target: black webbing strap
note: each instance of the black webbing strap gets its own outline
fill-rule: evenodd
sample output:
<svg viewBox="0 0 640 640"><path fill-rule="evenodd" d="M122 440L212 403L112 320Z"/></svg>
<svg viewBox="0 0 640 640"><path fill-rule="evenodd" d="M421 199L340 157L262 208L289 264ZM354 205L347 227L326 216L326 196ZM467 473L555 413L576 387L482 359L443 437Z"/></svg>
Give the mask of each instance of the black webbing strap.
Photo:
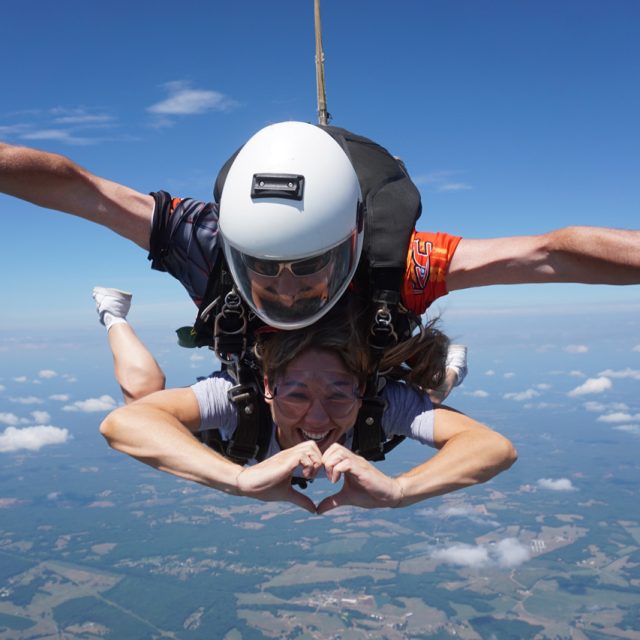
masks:
<svg viewBox="0 0 640 640"><path fill-rule="evenodd" d="M259 462L265 459L271 438L273 425L265 403L262 397L259 397L255 405L258 409L249 413L242 413L252 400L248 398L242 399L238 402L234 402L238 412L237 428L232 439L228 441L223 439L218 429L209 429L195 433L199 440L220 454L238 464L245 465L250 460L254 458ZM242 392L235 386L231 391L238 390L233 393L237 401Z"/></svg>
<svg viewBox="0 0 640 640"><path fill-rule="evenodd" d="M354 428L353 450L366 459L376 461L384 459L386 438L382 425L382 419L387 404L380 396L378 367L385 349L398 340L394 325L394 318L400 299L399 287L402 275L402 271L395 269L373 269L371 276L374 285L373 302L374 312L370 327L368 342L373 362L373 373L368 379L365 392Z"/></svg>
<svg viewBox="0 0 640 640"><path fill-rule="evenodd" d="M376 461L384 459L384 454L383 445L386 439L385 435L382 428L382 417L386 407L386 402L379 396L365 394L359 411L354 429L353 443L352 447L354 452L368 460Z"/></svg>
<svg viewBox="0 0 640 640"><path fill-rule="evenodd" d="M260 406L261 396L254 382L237 384L228 391L228 398L236 408L237 424L235 431L226 448L226 456L233 461L240 464L246 464L247 461L258 457L259 450L260 414Z"/></svg>
<svg viewBox="0 0 640 640"><path fill-rule="evenodd" d="M226 266L226 262L222 251L218 251L216 260L208 278L206 290L199 307L197 316L192 331L195 337L195 345L214 347L214 326L216 318L222 307L226 293L232 289L233 281ZM234 353L231 349L227 353Z"/></svg>

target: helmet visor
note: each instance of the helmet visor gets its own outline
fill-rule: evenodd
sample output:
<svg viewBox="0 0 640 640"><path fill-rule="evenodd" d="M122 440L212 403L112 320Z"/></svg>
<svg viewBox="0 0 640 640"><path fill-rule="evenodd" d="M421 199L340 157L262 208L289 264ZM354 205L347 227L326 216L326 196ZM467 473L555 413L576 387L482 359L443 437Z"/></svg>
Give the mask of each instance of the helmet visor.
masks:
<svg viewBox="0 0 640 640"><path fill-rule="evenodd" d="M356 254L357 232L333 248L316 255L292 261L273 260L255 257L241 252L229 245L225 246L227 259L240 294L259 317L268 324L282 329L294 329L307 326L322 316L344 289L348 281Z"/></svg>

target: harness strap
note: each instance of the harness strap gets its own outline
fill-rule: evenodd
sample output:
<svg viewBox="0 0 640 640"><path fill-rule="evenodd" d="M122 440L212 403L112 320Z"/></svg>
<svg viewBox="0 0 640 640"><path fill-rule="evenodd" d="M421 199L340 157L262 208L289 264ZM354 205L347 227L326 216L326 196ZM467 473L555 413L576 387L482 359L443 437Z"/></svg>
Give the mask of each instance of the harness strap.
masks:
<svg viewBox="0 0 640 640"><path fill-rule="evenodd" d="M353 445L353 451L368 460L376 461L384 459L383 443L385 442L385 436L382 427L382 417L386 407L386 403L379 395L365 395L360 408L354 428Z"/></svg>
<svg viewBox="0 0 640 640"><path fill-rule="evenodd" d="M262 424L260 407L261 401L261 395L258 391L256 384L252 382L247 384L238 384L227 391L228 400L233 403L236 409L237 425L232 437L227 444L226 457L238 464L245 464L250 460L258 457L260 449L258 442Z"/></svg>

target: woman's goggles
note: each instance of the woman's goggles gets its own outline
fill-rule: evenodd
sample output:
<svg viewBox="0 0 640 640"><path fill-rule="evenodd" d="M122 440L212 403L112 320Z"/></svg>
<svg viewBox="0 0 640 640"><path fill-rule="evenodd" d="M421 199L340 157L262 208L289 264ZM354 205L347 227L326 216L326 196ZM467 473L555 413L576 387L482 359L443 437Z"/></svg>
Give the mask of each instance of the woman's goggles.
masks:
<svg viewBox="0 0 640 640"><path fill-rule="evenodd" d="M306 415L316 401L320 402L325 412L332 418L343 418L351 412L360 398L358 386L354 380L345 381L329 385L310 385L306 383L284 381L274 387L272 398L284 415L291 418L301 418Z"/></svg>

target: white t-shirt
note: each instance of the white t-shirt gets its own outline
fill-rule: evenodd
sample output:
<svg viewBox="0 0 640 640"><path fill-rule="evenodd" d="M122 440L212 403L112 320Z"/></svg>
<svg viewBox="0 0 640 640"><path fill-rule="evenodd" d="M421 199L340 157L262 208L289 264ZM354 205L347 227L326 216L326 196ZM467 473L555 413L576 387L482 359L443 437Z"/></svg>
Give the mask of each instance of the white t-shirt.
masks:
<svg viewBox="0 0 640 640"><path fill-rule="evenodd" d="M387 408L383 415L382 424L383 430L388 437L396 435L404 436L430 446L434 447L434 408L428 396L401 382L388 381L383 390L382 396L387 402ZM237 426L235 407L227 397L227 392L234 384L226 372L215 372L209 377L196 383L191 387L198 401L201 419L200 430L219 429L222 439L230 440ZM276 437L276 432L274 428L266 457L271 457L281 450ZM347 432L344 447L351 448L353 433L352 429ZM256 460L251 460L248 464L255 464Z"/></svg>

